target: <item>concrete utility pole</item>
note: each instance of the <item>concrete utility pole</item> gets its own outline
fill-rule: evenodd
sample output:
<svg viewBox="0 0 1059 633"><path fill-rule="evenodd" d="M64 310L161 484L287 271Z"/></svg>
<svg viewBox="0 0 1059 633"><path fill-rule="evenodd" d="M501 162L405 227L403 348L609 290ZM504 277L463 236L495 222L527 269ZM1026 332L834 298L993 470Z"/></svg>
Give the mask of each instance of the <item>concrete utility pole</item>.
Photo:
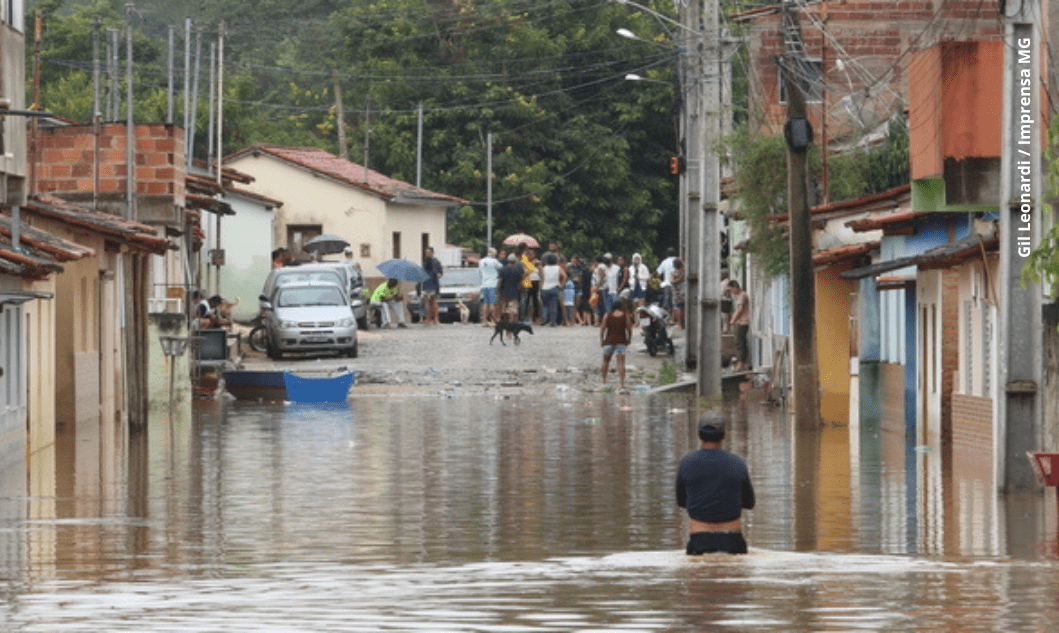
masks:
<svg viewBox="0 0 1059 633"><path fill-rule="evenodd" d="M686 368L697 368L699 364L700 311L699 306L699 276L701 272L702 202L702 192L705 185L703 152L704 144L704 118L703 61L704 35L698 34L688 39L691 50L683 53L686 95L684 136L685 140L686 166L683 181L683 233L682 254L685 262L686 288L685 334L686 338L685 363ZM701 22L702 0L680 5L680 21L689 32L696 33Z"/></svg>
<svg viewBox="0 0 1059 633"><path fill-rule="evenodd" d="M344 109L342 99L341 87L339 83L337 71L333 70L332 76L334 91L336 115L336 125L339 153L339 157L344 160L348 158L348 147L345 128L344 117Z"/></svg>
<svg viewBox="0 0 1059 633"><path fill-rule="evenodd" d="M701 184L702 198L698 298L699 325L698 390L700 396L714 396L721 394L721 344L720 281L721 269L720 246L720 204L721 200L720 159L715 148L720 139L721 129L721 68L724 51L719 26L719 0L705 0L702 15L702 27L700 41L702 99L701 103L702 137L700 150L702 157Z"/></svg>
<svg viewBox="0 0 1059 633"><path fill-rule="evenodd" d="M787 103L787 119L785 134L787 143L788 183L790 304L791 316L791 353L794 371L793 382L794 416L797 428L817 428L820 421L819 386L815 320L815 288L812 261L812 233L807 193L808 185L807 151L813 137L806 115L805 99L801 86L803 63L799 22L796 8L786 3L783 9L783 24L786 47L783 63Z"/></svg>
<svg viewBox="0 0 1059 633"><path fill-rule="evenodd" d="M1041 192L1043 165L1040 152L1043 126L1040 93L1040 59L1046 48L1040 38L1041 19L1039 0L1008 0L1004 9L1005 27L1000 214L1000 241L999 388L995 403L998 487L1003 490L1036 489L1039 485L1026 455L1027 451L1042 450L1042 386L1043 363L1042 292L1038 285L1021 288L1021 271L1031 250L1039 243L1041 232Z"/></svg>

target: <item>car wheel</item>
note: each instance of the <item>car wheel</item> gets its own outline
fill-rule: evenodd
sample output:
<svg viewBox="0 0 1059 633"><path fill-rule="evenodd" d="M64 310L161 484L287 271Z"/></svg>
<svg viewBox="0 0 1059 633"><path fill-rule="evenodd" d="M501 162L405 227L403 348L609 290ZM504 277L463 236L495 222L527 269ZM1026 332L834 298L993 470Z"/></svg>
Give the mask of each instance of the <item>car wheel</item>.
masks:
<svg viewBox="0 0 1059 633"><path fill-rule="evenodd" d="M369 329L369 321L367 317L365 317L357 320L358 329L359 328L365 331Z"/></svg>
<svg viewBox="0 0 1059 633"><path fill-rule="evenodd" d="M359 342L355 342L353 346L349 349L347 353L350 358L357 358L359 354Z"/></svg>

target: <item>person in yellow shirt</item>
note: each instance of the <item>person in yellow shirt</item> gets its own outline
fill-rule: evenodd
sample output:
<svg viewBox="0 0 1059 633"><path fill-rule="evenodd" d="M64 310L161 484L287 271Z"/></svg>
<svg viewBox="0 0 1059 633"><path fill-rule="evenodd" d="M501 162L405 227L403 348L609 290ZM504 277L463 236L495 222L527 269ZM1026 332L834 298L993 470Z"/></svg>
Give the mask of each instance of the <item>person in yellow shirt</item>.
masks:
<svg viewBox="0 0 1059 633"><path fill-rule="evenodd" d="M380 312L381 327L389 328L391 324L390 309L394 312L396 323L399 328L405 328L404 315L404 308L398 280L390 278L384 283L379 285L373 292L370 299L370 306Z"/></svg>
<svg viewBox="0 0 1059 633"><path fill-rule="evenodd" d="M534 279L537 279L539 285L539 276L536 275L537 269L534 263L533 253L533 249L528 247L527 243L523 242L518 244L516 251L517 256L524 269L524 275L522 283L521 312L521 320L525 321L533 319L537 314L531 309L534 304L535 296Z"/></svg>

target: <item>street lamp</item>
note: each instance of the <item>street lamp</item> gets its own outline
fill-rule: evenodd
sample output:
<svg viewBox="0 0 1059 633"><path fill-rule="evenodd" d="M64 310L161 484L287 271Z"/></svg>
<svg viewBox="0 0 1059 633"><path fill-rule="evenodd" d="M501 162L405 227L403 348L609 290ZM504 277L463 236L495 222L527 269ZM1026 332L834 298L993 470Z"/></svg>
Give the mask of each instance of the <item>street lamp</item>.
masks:
<svg viewBox="0 0 1059 633"><path fill-rule="evenodd" d="M162 346L164 354L169 360L169 411L170 419L172 419L174 403L175 358L183 355L187 347L189 341L188 337L180 336L160 335L159 340Z"/></svg>
<svg viewBox="0 0 1059 633"><path fill-rule="evenodd" d="M630 81L637 81L653 83L657 83L667 85L671 85L671 82L647 78L646 78L634 73L630 73L625 75L624 79Z"/></svg>

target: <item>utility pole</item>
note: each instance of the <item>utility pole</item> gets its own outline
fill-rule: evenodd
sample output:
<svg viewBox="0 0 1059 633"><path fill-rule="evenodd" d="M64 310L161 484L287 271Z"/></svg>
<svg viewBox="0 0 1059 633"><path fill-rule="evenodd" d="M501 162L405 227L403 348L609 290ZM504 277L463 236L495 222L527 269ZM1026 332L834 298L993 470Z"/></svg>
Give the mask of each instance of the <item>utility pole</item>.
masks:
<svg viewBox="0 0 1059 633"><path fill-rule="evenodd" d="M716 149L721 133L721 64L724 51L719 28L719 0L705 0L702 17L702 27L700 39L701 77L703 96L700 107L702 168L700 175L702 193L700 251L698 280L699 344L698 365L698 391L700 396L713 396L721 394L721 344L720 281L721 269L720 246L720 160Z"/></svg>
<svg viewBox="0 0 1059 633"><path fill-rule="evenodd" d="M790 271L791 349L794 369L793 390L795 423L799 429L814 429L819 426L820 412L815 317L815 284L812 262L812 234L807 192L808 184L807 151L812 139L812 131L806 116L805 100L801 85L804 59L797 8L788 2L783 7L783 34L786 44L782 70L784 74L787 103L787 118L785 133L787 144Z"/></svg>
<svg viewBox="0 0 1059 633"><path fill-rule="evenodd" d="M486 174L487 203L486 207L487 213L486 246L487 250L492 247L492 184L493 176L492 155L493 151L492 132L487 132L487 150L486 161L487 165Z"/></svg>
<svg viewBox="0 0 1059 633"><path fill-rule="evenodd" d="M1043 359L1042 290L1037 284L1022 288L1021 271L1030 252L1040 240L1042 219L1041 202L1043 164L1041 158L1042 109L1040 95L1040 59L1046 49L1039 37L1041 30L1040 3L1036 0L1010 0L1004 5L1004 45L1002 144L1001 153L1000 229L999 392L995 397L998 487L1006 491L1036 489L1039 485L1025 453L1043 449L1042 414Z"/></svg>
<svg viewBox="0 0 1059 633"><path fill-rule="evenodd" d="M337 139L338 141L339 157L343 159L348 159L348 147L344 119L344 111L342 97L341 87L339 83L337 71L333 70L332 75L335 99Z"/></svg>
<svg viewBox="0 0 1059 633"><path fill-rule="evenodd" d="M681 22L689 31L697 34L690 39L691 51L683 53L686 79L687 99L685 114L686 165L684 179L684 209L682 254L685 260L686 290L685 334L686 338L685 368L698 370L700 349L699 344L700 330L699 278L701 273L702 221L702 193L705 183L703 154L705 142L704 125L703 50L705 46L704 35L699 32L703 3L713 0L696 0L680 6Z"/></svg>

